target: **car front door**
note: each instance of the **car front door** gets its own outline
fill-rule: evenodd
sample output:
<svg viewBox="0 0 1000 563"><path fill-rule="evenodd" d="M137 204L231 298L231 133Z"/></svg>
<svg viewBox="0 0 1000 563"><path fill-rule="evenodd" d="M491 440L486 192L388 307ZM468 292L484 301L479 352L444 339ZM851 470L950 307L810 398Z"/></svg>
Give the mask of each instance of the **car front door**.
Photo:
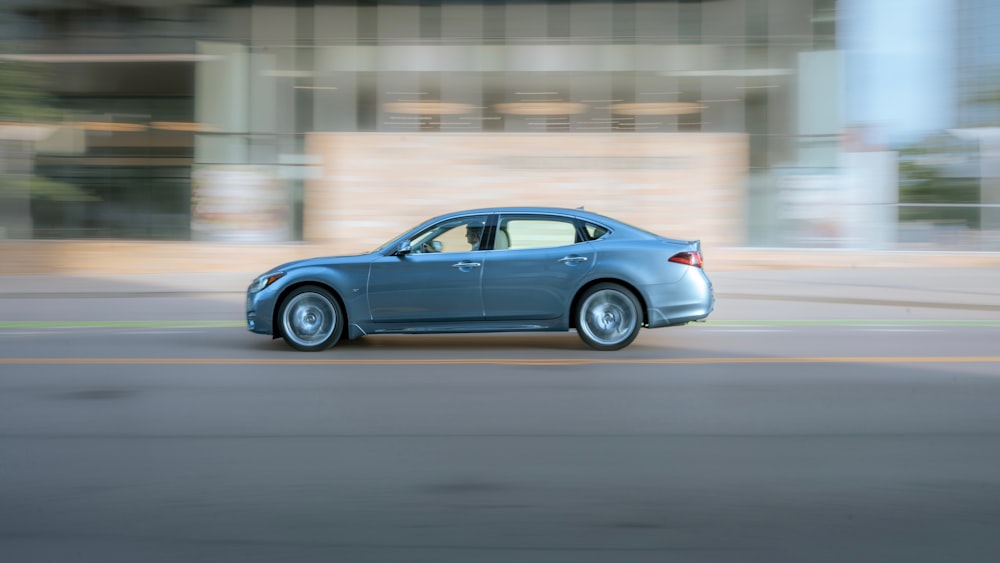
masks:
<svg viewBox="0 0 1000 563"><path fill-rule="evenodd" d="M368 286L369 305L373 321L390 323L409 322L454 322L482 320L484 315L482 290L483 256L478 240L472 246L471 229L477 229L480 234L485 224L486 215L479 215L451 219L431 227L413 237L410 252L382 257L372 263Z"/></svg>
<svg viewBox="0 0 1000 563"><path fill-rule="evenodd" d="M595 256L592 246L586 242L578 242L577 227L574 219L547 215L510 215L499 217L492 251L487 252L488 263L484 265L483 290L486 319L491 320L548 320L558 318L567 314L574 292L593 267Z"/></svg>

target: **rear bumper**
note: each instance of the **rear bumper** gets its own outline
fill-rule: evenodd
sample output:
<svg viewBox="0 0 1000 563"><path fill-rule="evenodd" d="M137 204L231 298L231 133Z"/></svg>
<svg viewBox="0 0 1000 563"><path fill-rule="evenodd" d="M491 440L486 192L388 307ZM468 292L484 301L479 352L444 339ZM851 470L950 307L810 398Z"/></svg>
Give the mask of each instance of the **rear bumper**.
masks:
<svg viewBox="0 0 1000 563"><path fill-rule="evenodd" d="M714 310L715 302L714 289L707 275L699 268L691 268L678 282L667 284L659 284L647 288L647 327L652 328L683 324L704 319Z"/></svg>

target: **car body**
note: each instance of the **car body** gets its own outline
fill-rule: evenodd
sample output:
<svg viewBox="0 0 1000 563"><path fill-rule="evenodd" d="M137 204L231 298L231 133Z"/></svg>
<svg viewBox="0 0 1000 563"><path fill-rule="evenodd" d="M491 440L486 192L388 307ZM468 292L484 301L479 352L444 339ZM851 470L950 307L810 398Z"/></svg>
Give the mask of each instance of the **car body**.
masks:
<svg viewBox="0 0 1000 563"><path fill-rule="evenodd" d="M708 317L715 305L713 286L702 268L701 242L662 237L608 217L578 209L515 207L460 211L435 217L401 234L370 253L351 256L312 258L279 265L256 278L247 290L247 326L250 331L284 338L291 347L305 351L327 350L342 338L354 339L371 334L542 331L577 331L583 342L598 350L615 350L630 345L641 327L649 328L681 325Z"/></svg>

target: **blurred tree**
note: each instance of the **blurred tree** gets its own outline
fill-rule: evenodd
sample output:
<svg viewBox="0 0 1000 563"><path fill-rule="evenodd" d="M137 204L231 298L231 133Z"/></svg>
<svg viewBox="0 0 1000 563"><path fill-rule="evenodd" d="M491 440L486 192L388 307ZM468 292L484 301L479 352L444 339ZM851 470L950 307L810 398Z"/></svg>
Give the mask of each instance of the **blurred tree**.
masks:
<svg viewBox="0 0 1000 563"><path fill-rule="evenodd" d="M940 224L962 225L972 229L980 228L980 210L975 207L946 207L951 204L980 204L979 181L975 174L976 151L974 146L948 135L934 135L900 151L899 164L899 203L926 204L931 206L923 207L900 207L899 221L925 221ZM933 204L944 205L934 208Z"/></svg>
<svg viewBox="0 0 1000 563"><path fill-rule="evenodd" d="M29 128L56 124L63 114L54 104L51 95L51 77L45 65L14 59L8 55L16 52L7 41L0 44L0 54L9 56L0 60L0 131L7 130L7 135L0 135L0 237L29 238L33 236L31 201L44 200L64 203L94 201L95 196L75 185L36 176L34 172L34 140Z"/></svg>
<svg viewBox="0 0 1000 563"><path fill-rule="evenodd" d="M49 75L45 67L36 63L5 59L0 59L0 121L13 121L35 123L45 123L52 122L59 118L60 113L52 104L48 93L51 85ZM0 44L0 53L6 54L11 53Z"/></svg>

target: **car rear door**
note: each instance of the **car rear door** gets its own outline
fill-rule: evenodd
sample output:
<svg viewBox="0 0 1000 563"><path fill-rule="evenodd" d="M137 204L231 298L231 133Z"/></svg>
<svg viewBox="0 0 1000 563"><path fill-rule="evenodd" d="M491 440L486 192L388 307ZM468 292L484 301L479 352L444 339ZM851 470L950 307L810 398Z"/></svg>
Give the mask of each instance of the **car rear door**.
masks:
<svg viewBox="0 0 1000 563"><path fill-rule="evenodd" d="M580 242L577 224L574 218L544 214L511 214L498 216L496 227L494 250L488 251L483 274L483 298L487 320L552 320L567 314L573 295L593 267L596 253L589 242Z"/></svg>

